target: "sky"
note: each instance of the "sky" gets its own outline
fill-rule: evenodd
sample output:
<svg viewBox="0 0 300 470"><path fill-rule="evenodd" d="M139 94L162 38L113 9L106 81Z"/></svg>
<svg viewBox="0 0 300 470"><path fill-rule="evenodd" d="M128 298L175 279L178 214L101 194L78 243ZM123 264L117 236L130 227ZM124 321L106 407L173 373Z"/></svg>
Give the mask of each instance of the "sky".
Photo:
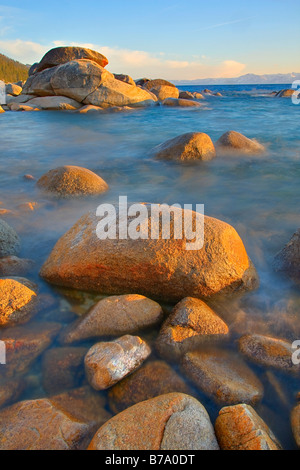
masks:
<svg viewBox="0 0 300 470"><path fill-rule="evenodd" d="M49 49L59 46L75 45L88 47L104 54L109 60L108 71L128 74L135 78L143 77L182 80L203 78L234 77L249 73L264 74L300 72L299 50L300 46L300 0L184 0L95 0L52 0L46 3L39 0L25 0L4 2L0 2L0 52L25 64L37 63Z"/></svg>

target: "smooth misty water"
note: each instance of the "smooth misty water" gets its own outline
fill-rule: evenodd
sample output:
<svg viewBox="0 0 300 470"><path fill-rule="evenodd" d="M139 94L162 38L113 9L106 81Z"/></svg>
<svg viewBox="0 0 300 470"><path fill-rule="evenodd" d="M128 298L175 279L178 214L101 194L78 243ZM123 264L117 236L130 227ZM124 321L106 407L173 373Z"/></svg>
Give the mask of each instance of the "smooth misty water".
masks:
<svg viewBox="0 0 300 470"><path fill-rule="evenodd" d="M37 201L42 205L37 211L4 218L17 230L22 239L22 257L34 259L37 265L28 277L38 282L41 292L53 293L58 303L57 312L53 319L57 320L60 310L72 309L72 300L66 299L53 288L37 277L39 269L57 240L86 210L94 210L99 203L117 200L119 195L127 195L130 201L205 204L205 213L230 223L238 230L260 275L261 285L258 290L232 302L225 301L213 306L231 327L233 339L229 347L236 350L235 339L247 331L267 333L293 340L300 339L300 291L290 281L274 273L272 263L274 256L284 245L299 226L300 182L300 106L293 105L290 99L276 99L265 94L284 86L228 86L208 87L221 91L224 98L209 97L199 109L173 109L158 107L114 114L82 115L59 112L6 113L0 117L1 140L0 159L0 208L14 210L22 202ZM154 160L150 151L155 145L185 132L198 131L208 133L215 142L227 130L236 130L265 144L268 150L265 156L222 157L206 163L181 164ZM23 179L24 174L29 173L37 178L50 169L67 164L83 166L101 175L110 184L110 191L96 199L62 202L46 199L36 189L34 183ZM257 408L286 448L294 448L289 422L290 408L295 405L295 395L300 389L299 381L284 374L272 371L287 400L283 400L269 383L265 370L251 365L265 385L265 398ZM44 391L38 385L26 391L22 398L41 396ZM218 409L207 398L197 394L215 419ZM32 372L40 376L40 361L36 362ZM49 312L41 312L35 321L49 317ZM199 92L205 87L180 87Z"/></svg>

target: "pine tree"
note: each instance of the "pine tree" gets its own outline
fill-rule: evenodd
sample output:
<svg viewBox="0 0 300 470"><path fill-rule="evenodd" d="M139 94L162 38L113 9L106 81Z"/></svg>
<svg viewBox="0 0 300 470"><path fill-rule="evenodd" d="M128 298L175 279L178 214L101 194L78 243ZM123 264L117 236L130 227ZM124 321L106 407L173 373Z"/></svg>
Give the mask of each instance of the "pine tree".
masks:
<svg viewBox="0 0 300 470"><path fill-rule="evenodd" d="M21 80L23 81L28 78L28 71L29 67L21 63L11 59L4 55L0 53L0 79L7 83L10 82L17 82Z"/></svg>

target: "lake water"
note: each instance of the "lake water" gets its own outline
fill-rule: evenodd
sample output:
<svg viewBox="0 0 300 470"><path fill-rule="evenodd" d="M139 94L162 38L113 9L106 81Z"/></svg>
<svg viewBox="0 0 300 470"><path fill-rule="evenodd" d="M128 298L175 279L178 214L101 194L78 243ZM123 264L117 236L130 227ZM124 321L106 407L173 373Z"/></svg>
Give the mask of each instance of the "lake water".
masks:
<svg viewBox="0 0 300 470"><path fill-rule="evenodd" d="M201 108L178 108L156 107L119 113L83 115L63 112L4 113L0 118L1 141L0 156L0 207L14 211L21 203L33 201L42 205L34 212L5 217L6 221L14 227L22 239L21 257L33 259L37 264L28 277L39 283L40 293L51 293L58 301L58 309L72 308L72 300L66 299L53 288L39 279L38 272L57 240L88 210L95 210L98 204L117 200L119 195L127 195L130 201L143 201L173 204L204 204L206 214L228 222L237 229L259 273L261 284L258 290L234 301L221 302L213 306L228 323L232 331L231 349L236 350L235 340L243 332L267 333L293 341L300 338L300 291L291 281L274 273L272 263L275 255L288 241L299 226L300 186L300 106L293 105L291 99L278 99L268 95L271 91L290 87L281 85L267 86L207 86L211 89L222 93L222 98L208 97ZM235 130L258 140L268 148L265 156L221 157L206 163L181 164L154 160L150 149L168 139L187 132L205 132L215 141L227 130ZM30 173L37 179L47 171L60 165L78 165L96 172L108 182L111 191L97 198L63 202L47 199L37 191L34 182L24 180L23 175ZM274 379L285 396L285 401L270 383L268 372L259 367L251 365L265 385L265 397L257 410L270 426L285 448L295 448L289 424L289 414L296 401L295 395L300 389L299 380L272 370ZM197 394L214 419L219 409L208 398ZM21 398L37 397L44 393L38 384L27 389ZM189 86L179 88L199 92L207 87ZM33 369L38 378L41 374L39 360ZM42 312L34 321L42 320L48 312Z"/></svg>

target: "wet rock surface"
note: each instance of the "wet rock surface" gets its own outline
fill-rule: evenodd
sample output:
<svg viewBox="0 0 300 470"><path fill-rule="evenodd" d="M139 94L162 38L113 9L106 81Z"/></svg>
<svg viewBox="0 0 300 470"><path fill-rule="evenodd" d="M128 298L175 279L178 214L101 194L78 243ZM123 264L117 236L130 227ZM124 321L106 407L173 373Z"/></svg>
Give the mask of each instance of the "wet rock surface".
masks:
<svg viewBox="0 0 300 470"><path fill-rule="evenodd" d="M159 304L143 296L135 294L130 294L121 296L112 296L101 300L95 305L91 309L85 316L69 326L62 334L60 339L62 343L68 344L86 339L104 336L118 336L126 334L132 334L144 329L154 326L162 321L163 315L163 311Z"/></svg>
<svg viewBox="0 0 300 470"><path fill-rule="evenodd" d="M240 404L235 406L223 408L220 412L215 425L215 429L218 441L222 450L281 450L280 444L272 432L251 406L244 404Z"/></svg>
<svg viewBox="0 0 300 470"><path fill-rule="evenodd" d="M126 335L114 341L108 342L97 343L90 349L85 357L85 367L87 378L91 386L96 390L103 390L110 387L137 369L147 358L151 354L151 350L145 341L138 337Z"/></svg>
<svg viewBox="0 0 300 470"><path fill-rule="evenodd" d="M208 351L196 351L187 353L182 360L182 367L184 372L195 384L199 389L217 403L229 405L233 404L244 403L253 405L257 403L262 399L264 390L261 382L247 365L238 357L233 353L219 350L210 350Z"/></svg>
<svg viewBox="0 0 300 470"><path fill-rule="evenodd" d="M197 400L187 395L178 393L171 393L154 398L135 405L120 413L106 423L103 427L98 430L89 446L89 450L218 450L218 446L212 425L205 409Z"/></svg>
<svg viewBox="0 0 300 470"><path fill-rule="evenodd" d="M172 312L164 323L161 329L156 342L156 346L160 354L170 360L174 360L180 357L187 352L193 350L202 345L220 340L228 335L229 331L228 327L225 323L209 306L199 299L188 297L177 304Z"/></svg>
<svg viewBox="0 0 300 470"><path fill-rule="evenodd" d="M171 367L165 361L156 360L144 364L135 372L119 382L110 389L109 394L109 401L110 407L116 414L138 403L153 398L157 396L173 392L179 392L189 394L190 390L183 378Z"/></svg>

